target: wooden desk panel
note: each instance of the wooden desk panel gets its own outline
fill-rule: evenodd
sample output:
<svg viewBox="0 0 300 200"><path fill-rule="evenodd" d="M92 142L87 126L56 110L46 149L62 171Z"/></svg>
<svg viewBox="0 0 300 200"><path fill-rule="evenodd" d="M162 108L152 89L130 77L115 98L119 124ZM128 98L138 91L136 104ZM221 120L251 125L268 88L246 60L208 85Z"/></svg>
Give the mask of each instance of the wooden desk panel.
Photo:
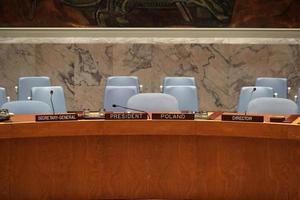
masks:
<svg viewBox="0 0 300 200"><path fill-rule="evenodd" d="M73 122L20 123L0 124L0 180L0 199L133 199L146 198L201 199L300 199L300 126L292 125L220 122L216 121L176 121L79 121Z"/></svg>

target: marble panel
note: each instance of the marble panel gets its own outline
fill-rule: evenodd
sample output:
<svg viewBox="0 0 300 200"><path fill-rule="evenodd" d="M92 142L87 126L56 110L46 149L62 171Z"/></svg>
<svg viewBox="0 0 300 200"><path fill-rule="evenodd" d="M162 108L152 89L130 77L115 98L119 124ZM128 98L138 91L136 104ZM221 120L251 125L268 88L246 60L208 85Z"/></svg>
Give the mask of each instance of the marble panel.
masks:
<svg viewBox="0 0 300 200"><path fill-rule="evenodd" d="M164 76L195 76L199 90L200 110L222 110L235 111L241 86L254 85L257 76L287 77L292 88L290 98L294 96L300 85L300 45L296 43L278 43L274 44L268 43L251 43L247 44L237 43L208 43L204 42L186 43L165 42L145 43L139 42L123 43L111 41L107 42L103 41L95 43L78 43L73 39L74 43L29 43L0 43L0 86L6 87L10 96L15 97L14 87L17 83L17 78L21 76L28 76L43 75L50 76L53 85L63 85L69 110L80 110L84 109L97 110L102 107L104 90L107 77L113 75L134 75L138 76L145 92L159 92Z"/></svg>
<svg viewBox="0 0 300 200"><path fill-rule="evenodd" d="M199 91L198 92L200 106L200 110L215 110L226 109L225 104L227 92L224 86L226 82L229 69L224 56L227 51L228 45L198 44L179 44L175 45L171 44L163 44L154 46L153 55L153 63L154 68L153 73L156 78L153 83L155 91L159 91L159 86L162 82L165 76L195 76Z"/></svg>
<svg viewBox="0 0 300 200"><path fill-rule="evenodd" d="M255 81L257 77L284 77L288 78L289 85L292 89L290 93L291 100L300 86L300 76L299 49L300 45L243 45L232 45L232 51L231 59L233 64L230 73L232 77L239 77L238 81L233 82L231 86L232 91L234 96L239 95L239 89L243 86L248 86L255 85Z"/></svg>
<svg viewBox="0 0 300 200"><path fill-rule="evenodd" d="M143 92L152 92L152 82L153 78L152 63L153 58L152 56L153 48L153 44L115 44L113 50L113 71L112 75L121 75L119 76L125 75L138 76L140 84L143 85Z"/></svg>
<svg viewBox="0 0 300 200"><path fill-rule="evenodd" d="M31 44L0 44L0 69L1 73L0 82L0 86L6 88L7 95L11 97L11 100L17 100L17 95L14 87L18 85L18 78L22 76L33 76L37 75L37 68L35 64L36 57L35 52L35 45Z"/></svg>
<svg viewBox="0 0 300 200"><path fill-rule="evenodd" d="M50 76L52 85L56 85L61 86L64 88L65 97L67 102L67 110L74 110L77 106L74 101L75 93L75 85L74 80L75 66L74 61L75 63L77 57L69 49L71 45L63 44L36 44L36 66L37 74L43 76Z"/></svg>
<svg viewBox="0 0 300 200"><path fill-rule="evenodd" d="M75 73L75 93L74 100L76 105L75 108L77 110L87 109L94 110L98 110L102 107L103 103L103 99L104 89L107 77L111 75L113 70L112 65L113 45L109 44L73 44L68 47L68 51L69 51L76 57L73 61Z"/></svg>

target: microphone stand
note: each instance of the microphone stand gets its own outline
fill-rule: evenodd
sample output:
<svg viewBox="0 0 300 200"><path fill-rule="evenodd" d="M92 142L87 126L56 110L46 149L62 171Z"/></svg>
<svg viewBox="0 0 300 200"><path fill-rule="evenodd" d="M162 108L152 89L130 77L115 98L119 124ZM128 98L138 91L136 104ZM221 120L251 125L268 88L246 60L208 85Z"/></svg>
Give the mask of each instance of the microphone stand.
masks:
<svg viewBox="0 0 300 200"><path fill-rule="evenodd" d="M146 113L148 117L149 120L151 118L148 112L141 110L127 107L115 104L112 104L112 107L119 107L125 109L139 112Z"/></svg>
<svg viewBox="0 0 300 200"><path fill-rule="evenodd" d="M55 112L53 101L53 95L54 91L52 89L50 92L50 100L53 113L54 116Z"/></svg>

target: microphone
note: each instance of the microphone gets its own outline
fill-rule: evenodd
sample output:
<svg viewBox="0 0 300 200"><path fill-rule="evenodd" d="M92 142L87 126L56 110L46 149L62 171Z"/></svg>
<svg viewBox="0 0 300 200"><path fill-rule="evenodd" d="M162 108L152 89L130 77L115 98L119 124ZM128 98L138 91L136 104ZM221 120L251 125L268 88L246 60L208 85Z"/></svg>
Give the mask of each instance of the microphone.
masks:
<svg viewBox="0 0 300 200"><path fill-rule="evenodd" d="M50 90L50 99L52 110L54 116L55 112L53 101L53 95L54 91L52 90Z"/></svg>
<svg viewBox="0 0 300 200"><path fill-rule="evenodd" d="M141 110L127 107L116 104L112 104L112 107L119 107L125 109L139 112L146 113L148 117L149 120L150 118L150 116L148 112Z"/></svg>
<svg viewBox="0 0 300 200"><path fill-rule="evenodd" d="M249 105L249 103L252 99L253 94L256 90L256 87L254 87L251 92L248 102ZM245 111L245 115L247 115L248 108L248 104Z"/></svg>

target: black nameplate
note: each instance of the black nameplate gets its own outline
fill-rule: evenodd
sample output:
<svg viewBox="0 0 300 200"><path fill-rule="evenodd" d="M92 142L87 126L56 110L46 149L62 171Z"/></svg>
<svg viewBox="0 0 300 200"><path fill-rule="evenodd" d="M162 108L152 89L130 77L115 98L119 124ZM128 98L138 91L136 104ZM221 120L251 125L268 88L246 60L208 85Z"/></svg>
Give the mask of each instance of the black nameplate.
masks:
<svg viewBox="0 0 300 200"><path fill-rule="evenodd" d="M281 123L283 123L286 119L286 117L282 116L271 116L270 118L270 122Z"/></svg>
<svg viewBox="0 0 300 200"><path fill-rule="evenodd" d="M248 122L264 122L264 116L254 115L249 115L233 114L222 114L222 118L221 116L222 121L231 121Z"/></svg>
<svg viewBox="0 0 300 200"><path fill-rule="evenodd" d="M69 113L65 114L54 114L40 115L36 115L35 117L36 121L61 121L72 120L76 120L78 119L78 115L74 113Z"/></svg>
<svg viewBox="0 0 300 200"><path fill-rule="evenodd" d="M105 119L108 120L146 120L148 118L148 114L146 113L105 113Z"/></svg>
<svg viewBox="0 0 300 200"><path fill-rule="evenodd" d="M152 119L157 120L194 120L195 116L194 114L184 113L152 113Z"/></svg>

